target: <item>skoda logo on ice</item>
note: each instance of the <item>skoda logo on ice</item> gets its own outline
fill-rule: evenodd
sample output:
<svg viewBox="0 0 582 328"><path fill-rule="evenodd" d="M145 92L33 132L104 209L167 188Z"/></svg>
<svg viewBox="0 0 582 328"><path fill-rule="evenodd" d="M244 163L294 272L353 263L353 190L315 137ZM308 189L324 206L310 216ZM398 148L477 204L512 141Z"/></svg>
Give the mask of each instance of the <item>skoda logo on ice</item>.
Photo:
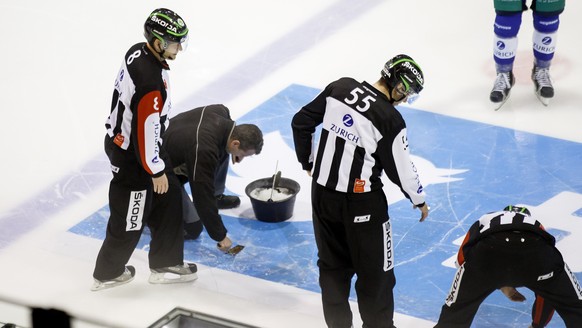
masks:
<svg viewBox="0 0 582 328"><path fill-rule="evenodd" d="M343 122L345 126L350 127L352 126L354 122L352 116L348 114L347 114L343 116Z"/></svg>

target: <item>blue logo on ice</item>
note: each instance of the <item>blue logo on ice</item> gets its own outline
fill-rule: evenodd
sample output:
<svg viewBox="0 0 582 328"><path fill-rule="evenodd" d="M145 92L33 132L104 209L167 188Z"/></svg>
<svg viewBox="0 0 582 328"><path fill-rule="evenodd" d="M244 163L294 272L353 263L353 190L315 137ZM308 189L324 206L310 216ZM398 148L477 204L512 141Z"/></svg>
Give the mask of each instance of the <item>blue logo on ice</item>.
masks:
<svg viewBox="0 0 582 328"><path fill-rule="evenodd" d="M568 167L582 167L582 157L568 154L582 154L582 144L527 133L408 108L400 112L406 121L411 144L411 159L418 170L432 211L425 223L418 223L419 211L413 209L400 190L383 177L389 205L389 215L393 219L392 234L395 257L394 268L398 281L394 294L396 311L433 321L437 320L455 275L454 260L460 244L470 225L484 213L502 209L509 204L525 204L555 237L568 265L580 280L582 269L582 257L577 257L576 240L582 239L582 175ZM242 217L221 216L230 233L245 249L234 258L220 253L214 241L204 231L198 240L184 242L184 260L319 293L317 253L312 225L309 190L305 187L297 196L299 200L294 209L293 220L275 223L267 223ZM293 138L290 123L294 114L322 90L296 85L291 85L238 119L237 123L259 122L259 126L274 151L263 150L256 163L273 163L283 155L293 156ZM493 292L480 307L480 314L473 322L474 327L527 327L531 322L530 313L531 303L510 303L500 292ZM69 230L74 233L100 239L104 239L110 207L104 206ZM227 184L228 190L242 196L250 174L254 174L258 167L243 164L230 168ZM301 169L283 168L284 175L309 185L309 180ZM548 328L564 327L563 321L555 315ZM138 248L149 248L149 234L143 234ZM348 127L354 124L353 116L343 115L343 124ZM519 177L505 183L495 183L502 177ZM523 170L523 163L538 163ZM493 145L503 145L497 151L491 151ZM321 127L315 131L315 140L321 132ZM297 166L289 157L289 165ZM562 163L566 155L568 166ZM477 135L475 131L488 131ZM352 300L356 297L352 288Z"/></svg>
<svg viewBox="0 0 582 328"><path fill-rule="evenodd" d="M348 114L346 114L345 116L344 114L343 121L344 125L348 127L350 127L354 124L352 116Z"/></svg>

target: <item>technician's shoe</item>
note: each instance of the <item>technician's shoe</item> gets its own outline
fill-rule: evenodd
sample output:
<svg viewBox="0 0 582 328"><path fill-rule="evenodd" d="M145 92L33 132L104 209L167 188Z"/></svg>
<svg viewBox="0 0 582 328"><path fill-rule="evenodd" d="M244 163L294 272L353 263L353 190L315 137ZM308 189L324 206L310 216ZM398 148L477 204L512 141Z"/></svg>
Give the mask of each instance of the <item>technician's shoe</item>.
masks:
<svg viewBox="0 0 582 328"><path fill-rule="evenodd" d="M216 197L218 209L230 209L235 208L239 206L241 202L239 196L227 195L222 194Z"/></svg>
<svg viewBox="0 0 582 328"><path fill-rule="evenodd" d="M549 67L543 68L538 67L534 66L532 70L532 74L531 78L534 83L535 91L536 95L541 102L546 106L548 105L550 100L554 95L554 88L553 88L549 72Z"/></svg>
<svg viewBox="0 0 582 328"><path fill-rule="evenodd" d="M497 77L494 84L493 88L490 94L490 101L494 103L497 111L500 107L504 104L508 98L510 94L511 89L515 83L515 81L512 71L508 72L501 72L497 73Z"/></svg>
<svg viewBox="0 0 582 328"><path fill-rule="evenodd" d="M188 264L179 265L168 267L153 269L151 269L151 274L149 278L149 283L156 284L165 284L187 282L192 281L197 279L197 268L196 264L192 263L186 263Z"/></svg>
<svg viewBox="0 0 582 328"><path fill-rule="evenodd" d="M101 281L101 280L94 279L94 283L91 289L93 291L97 291L114 287L128 283L134 279L135 273L135 268L132 266L126 266L123 274L116 278L109 280L105 280Z"/></svg>

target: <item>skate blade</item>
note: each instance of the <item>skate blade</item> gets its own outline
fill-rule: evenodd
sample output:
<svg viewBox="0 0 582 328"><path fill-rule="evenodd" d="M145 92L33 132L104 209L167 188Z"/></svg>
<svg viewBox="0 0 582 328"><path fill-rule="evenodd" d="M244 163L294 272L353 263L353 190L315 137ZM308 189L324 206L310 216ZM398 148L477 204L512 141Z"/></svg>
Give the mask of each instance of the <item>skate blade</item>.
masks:
<svg viewBox="0 0 582 328"><path fill-rule="evenodd" d="M541 103L545 106L547 107L549 105L551 98L547 98L543 97L540 95L536 93L536 96Z"/></svg>
<svg viewBox="0 0 582 328"><path fill-rule="evenodd" d="M197 279L197 274L195 273L183 275L180 275L172 273L164 272L166 273L154 273L152 272L149 278L148 282L152 284L164 284L183 283L193 281Z"/></svg>
<svg viewBox="0 0 582 328"><path fill-rule="evenodd" d="M241 245L237 245L229 249L226 253L227 254L234 256L241 252L244 248L246 246Z"/></svg>
<svg viewBox="0 0 582 328"><path fill-rule="evenodd" d="M493 103L494 105L493 109L495 110L493 111L497 111L505 104L506 100L498 103Z"/></svg>
<svg viewBox="0 0 582 328"><path fill-rule="evenodd" d="M494 110L497 111L506 103L509 98L511 92L510 90L504 100L498 103L493 103L494 105Z"/></svg>
<svg viewBox="0 0 582 328"><path fill-rule="evenodd" d="M91 291L99 291L115 287L126 284L130 282L134 279L134 277L130 277L132 278L124 281L115 281L101 282L96 280L91 288Z"/></svg>

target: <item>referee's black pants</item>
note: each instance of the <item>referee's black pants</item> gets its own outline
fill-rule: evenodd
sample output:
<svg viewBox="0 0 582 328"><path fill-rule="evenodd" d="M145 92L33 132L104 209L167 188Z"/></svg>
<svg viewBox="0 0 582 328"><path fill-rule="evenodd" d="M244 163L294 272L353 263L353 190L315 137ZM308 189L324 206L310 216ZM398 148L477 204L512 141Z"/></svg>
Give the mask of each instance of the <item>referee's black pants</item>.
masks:
<svg viewBox="0 0 582 328"><path fill-rule="evenodd" d="M154 193L152 179L139 164L133 151L127 151L123 150L113 143L107 135L105 141L105 149L112 166L113 177L110 183L109 194L109 201L110 215L107 226L106 235L98 255L93 275L97 280L109 280L120 276L124 271L126 265L139 241L143 230L146 225L151 229L151 239L148 256L150 268L159 268L183 264L183 249L184 245L182 211L181 185L175 175L171 172L166 171L169 183L169 191L163 194Z"/></svg>
<svg viewBox="0 0 582 328"><path fill-rule="evenodd" d="M328 327L339 328L352 327L352 314L349 303L352 276L357 275L355 286L360 314L366 328L393 328L393 314L394 310L393 289L395 282L393 263L391 230L387 210L387 201L383 190L359 194L347 194L328 189L312 182L312 200L314 232L318 250L319 281L322 293L323 312Z"/></svg>
<svg viewBox="0 0 582 328"><path fill-rule="evenodd" d="M504 286L527 287L541 297L558 312L568 328L577 328L582 327L582 289L575 276L564 262L561 254L556 248L538 236L532 233L499 232L483 239L475 244L468 252L465 257L465 263L457 270L448 296L442 308L439 320L435 328L469 328L480 304L495 290Z"/></svg>

